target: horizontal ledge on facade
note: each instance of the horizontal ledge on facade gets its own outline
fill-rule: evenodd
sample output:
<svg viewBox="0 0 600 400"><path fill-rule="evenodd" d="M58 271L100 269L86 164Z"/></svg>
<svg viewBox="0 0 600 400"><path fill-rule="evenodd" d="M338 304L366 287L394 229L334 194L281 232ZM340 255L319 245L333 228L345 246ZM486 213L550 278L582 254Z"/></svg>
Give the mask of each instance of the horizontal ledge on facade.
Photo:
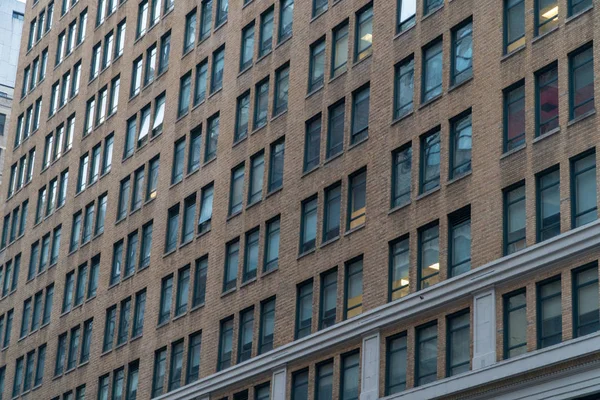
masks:
<svg viewBox="0 0 600 400"><path fill-rule="evenodd" d="M497 362L490 366L482 369L474 370L453 377L441 379L426 385L385 397L386 400L436 399L452 395L458 395L462 392L486 385L525 376L524 374L548 368L554 365L563 364L588 354L600 352L600 331L586 336L560 343L550 347L526 353L520 356ZM512 390L522 390L533 385L540 384L540 379L554 381L554 377L544 376L542 378L532 379L517 387L508 384L505 388L500 387L495 389L493 398L497 400L501 399L544 399L548 398L557 399L553 396L546 397L549 387L534 389L543 397L535 396L530 393L524 397L515 394ZM568 375L572 380L569 384L578 382L574 377L583 369L594 369L597 377L600 381L600 366L598 361L594 363L572 368L565 366L565 368L549 375ZM474 399L485 398L491 398L486 396L467 396ZM572 397L573 393L565 387L564 382L560 384ZM499 396L499 392L504 392L505 396Z"/></svg>
<svg viewBox="0 0 600 400"><path fill-rule="evenodd" d="M191 400L202 397L262 374L270 372L282 365L306 358L360 337L369 333L407 320L444 306L448 303L464 299L485 288L516 279L520 279L552 265L557 265L566 259L582 254L595 248L600 240L600 220L591 223L525 249L478 267L466 273L367 311L353 318L341 322L303 338L281 346L273 350L222 371L217 372L181 388L156 398L158 400ZM516 360L524 360L539 354L545 364L556 363L552 349L566 347L566 357L573 357L577 351L591 352L596 346L600 352L600 333L598 333L525 355L497 363L481 371L495 371L507 364L507 374L518 370L512 369ZM519 368L532 369L534 365L533 361L520 364ZM531 359L537 362L540 358Z"/></svg>

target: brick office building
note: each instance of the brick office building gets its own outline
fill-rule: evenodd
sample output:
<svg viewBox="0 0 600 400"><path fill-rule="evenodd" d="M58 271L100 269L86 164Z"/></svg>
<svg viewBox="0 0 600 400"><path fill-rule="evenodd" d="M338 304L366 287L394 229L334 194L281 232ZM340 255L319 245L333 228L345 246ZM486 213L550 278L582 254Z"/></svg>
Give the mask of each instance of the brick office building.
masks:
<svg viewBox="0 0 600 400"><path fill-rule="evenodd" d="M600 73L595 25L599 18L592 0L571 1L379 0L216 0L183 2L171 0L40 0L27 4L17 83L30 82L26 96L14 106L8 142L14 149L6 161L7 181L0 195L6 206L0 245L4 254L0 283L0 381L4 398L45 399L255 399L494 398L574 398L598 391L600 365L597 204L595 78Z"/></svg>

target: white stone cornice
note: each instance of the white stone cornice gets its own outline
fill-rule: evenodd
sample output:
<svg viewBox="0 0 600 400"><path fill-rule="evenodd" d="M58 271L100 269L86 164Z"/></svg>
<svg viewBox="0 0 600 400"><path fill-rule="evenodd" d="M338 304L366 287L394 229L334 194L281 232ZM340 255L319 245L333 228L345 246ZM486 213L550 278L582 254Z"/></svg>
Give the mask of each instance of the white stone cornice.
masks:
<svg viewBox="0 0 600 400"><path fill-rule="evenodd" d="M582 227L575 229L511 255L478 267L468 272L397 300L367 311L356 317L339 323L333 326L277 348L269 352L211 375L157 398L161 400L192 400L222 389L245 380L251 381L254 376L267 373L286 364L325 352L331 347L352 340L358 341L364 335L392 324L401 324L404 320L447 305L458 300L468 298L486 288L533 274L541 269L560 263L590 251L600 243L600 219Z"/></svg>

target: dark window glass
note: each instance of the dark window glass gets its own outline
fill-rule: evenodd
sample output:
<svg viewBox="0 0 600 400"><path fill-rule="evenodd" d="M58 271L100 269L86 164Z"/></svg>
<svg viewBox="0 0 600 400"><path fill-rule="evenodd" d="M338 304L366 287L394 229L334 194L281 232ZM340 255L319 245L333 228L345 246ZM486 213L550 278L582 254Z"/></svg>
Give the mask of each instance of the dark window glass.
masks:
<svg viewBox="0 0 600 400"><path fill-rule="evenodd" d="M261 151L260 153L253 156L250 161L251 165L248 193L248 204L254 204L262 199L263 184L264 174L264 153Z"/></svg>
<svg viewBox="0 0 600 400"><path fill-rule="evenodd" d="M196 260L195 266L194 279L194 287L193 296L192 307L195 307L204 304L205 298L208 261L208 257L203 257L203 258Z"/></svg>
<svg viewBox="0 0 600 400"><path fill-rule="evenodd" d="M421 137L421 160L419 192L422 194L439 187L440 183L440 131L437 130Z"/></svg>
<svg viewBox="0 0 600 400"><path fill-rule="evenodd" d="M308 400L308 369L304 370L298 371L292 374L292 387L291 400Z"/></svg>
<svg viewBox="0 0 600 400"><path fill-rule="evenodd" d="M341 362L341 367L340 396L340 400L359 400L359 383L360 375L359 377L360 354L358 351L346 355L342 355Z"/></svg>
<svg viewBox="0 0 600 400"><path fill-rule="evenodd" d="M266 352L272 350L274 340L275 318L275 299L271 299L261 303L261 315L259 335L259 344L258 353L261 354Z"/></svg>
<svg viewBox="0 0 600 400"><path fill-rule="evenodd" d="M278 39L280 43L288 38L292 35L293 22L293 18L294 0L280 0L279 30Z"/></svg>
<svg viewBox="0 0 600 400"><path fill-rule="evenodd" d="M308 200L305 200L302 204L301 232L300 237L300 254L313 250L315 248L317 227L317 209L318 199L314 197Z"/></svg>
<svg viewBox="0 0 600 400"><path fill-rule="evenodd" d="M559 169L553 169L552 171L546 172L537 176L537 229L538 227L537 238L539 242L553 237L560 234L560 173Z"/></svg>
<svg viewBox="0 0 600 400"><path fill-rule="evenodd" d="M242 211L243 205L244 173L244 165L242 164L232 170L231 175L230 191L229 208L229 214L230 216L238 213Z"/></svg>
<svg viewBox="0 0 600 400"><path fill-rule="evenodd" d="M243 274L242 281L246 282L256 278L256 274L258 263L259 241L259 231L260 230L256 229L245 234L245 250L244 259Z"/></svg>
<svg viewBox="0 0 600 400"><path fill-rule="evenodd" d="M412 55L410 58L402 62L395 67L394 107L394 118L398 119L412 112L413 108L414 84L414 58Z"/></svg>
<svg viewBox="0 0 600 400"><path fill-rule="evenodd" d="M366 220L366 177L367 173L365 169L354 174L349 177L348 209L347 222L347 231L358 227L364 224Z"/></svg>
<svg viewBox="0 0 600 400"><path fill-rule="evenodd" d="M447 370L446 372L447 376L452 376L469 371L471 358L470 351L471 338L470 337L470 316L469 311L448 317L447 322L447 343L446 348Z"/></svg>
<svg viewBox="0 0 600 400"><path fill-rule="evenodd" d="M239 239L236 240L227 244L226 248L226 252L225 271L223 285L223 292L226 292L235 288L236 286L238 268L239 254Z"/></svg>
<svg viewBox="0 0 600 400"><path fill-rule="evenodd" d="M412 170L411 166L412 162L412 147L409 143L409 145L397 150L392 153L392 189L391 208L399 207L410 202L411 192L411 180Z"/></svg>
<svg viewBox="0 0 600 400"><path fill-rule="evenodd" d="M596 156L595 152L577 157L571 161L571 195L572 225L573 228L586 224L597 219L596 171Z"/></svg>
<svg viewBox="0 0 600 400"><path fill-rule="evenodd" d="M598 331L600 328L599 312L598 271L598 267L596 263L589 266L573 271L573 327L574 337L583 336Z"/></svg>
<svg viewBox="0 0 600 400"><path fill-rule="evenodd" d="M309 77L308 92L311 92L322 86L324 81L325 50L325 39L323 38L310 46L310 62Z"/></svg>
<svg viewBox="0 0 600 400"><path fill-rule="evenodd" d="M402 391L406 389L407 362L407 334L405 332L388 338L386 342L386 378L385 395L391 395Z"/></svg>
<svg viewBox="0 0 600 400"><path fill-rule="evenodd" d="M409 272L410 265L409 238L405 237L390 243L390 256L389 254L390 259L389 263L390 267L390 301L392 301L405 296L409 294L409 285L410 281Z"/></svg>
<svg viewBox="0 0 600 400"><path fill-rule="evenodd" d="M235 132L234 143L246 137L248 133L249 113L250 103L250 93L249 91L240 96L237 100L236 127Z"/></svg>
<svg viewBox="0 0 600 400"><path fill-rule="evenodd" d="M328 131L326 157L328 159L342 152L343 151L345 110L345 104L343 101L330 107L329 108Z"/></svg>
<svg viewBox="0 0 600 400"><path fill-rule="evenodd" d="M254 21L242 29L242 38L240 62L240 71L244 70L251 66L253 62L254 46Z"/></svg>
<svg viewBox="0 0 600 400"><path fill-rule="evenodd" d="M437 379L437 355L438 349L437 322L416 328L415 368L415 386L419 386L433 382Z"/></svg>
<svg viewBox="0 0 600 400"><path fill-rule="evenodd" d="M344 314L346 320L362 313L363 309L363 263L362 259L358 259L358 260L350 262L346 264L345 294L344 305Z"/></svg>
<svg viewBox="0 0 600 400"><path fill-rule="evenodd" d="M471 113L470 111L465 115L460 116L451 121L451 138L450 144L451 148L450 161L450 179L457 178L470 172L472 167L472 124Z"/></svg>
<svg viewBox="0 0 600 400"><path fill-rule="evenodd" d="M267 231L265 237L264 262L263 270L266 272L277 269L278 265L279 253L280 231L280 220L278 216L276 219L267 222Z"/></svg>
<svg viewBox="0 0 600 400"><path fill-rule="evenodd" d="M421 95L422 104L442 94L442 82L443 60L443 53L442 40L437 40L423 48L422 75L422 97Z"/></svg>
<svg viewBox="0 0 600 400"><path fill-rule="evenodd" d="M254 321L254 307L248 309L241 312L239 321L240 327L239 326L238 363L240 363L249 360L252 356Z"/></svg>
<svg viewBox="0 0 600 400"><path fill-rule="evenodd" d="M536 74L536 136L543 135L559 127L559 99L558 76L558 68L556 64Z"/></svg>
<svg viewBox="0 0 600 400"><path fill-rule="evenodd" d="M270 160L269 173L268 192L272 192L282 187L283 183L284 157L285 145L284 139L282 139L270 145Z"/></svg>
<svg viewBox="0 0 600 400"><path fill-rule="evenodd" d="M156 351L154 357L154 363L152 384L152 388L151 397L157 397L163 393L164 383L166 372L166 365L167 349L166 347Z"/></svg>
<svg viewBox="0 0 600 400"><path fill-rule="evenodd" d="M473 49L472 45L473 39L472 21L469 21L452 30L452 62L451 66L452 70L451 81L451 85L457 85L465 81L471 77L473 73L472 68L472 57Z"/></svg>
<svg viewBox="0 0 600 400"><path fill-rule="evenodd" d="M525 0L504 0L504 54L509 53L525 45Z"/></svg>
<svg viewBox="0 0 600 400"><path fill-rule="evenodd" d="M297 287L296 316L296 328L295 337L298 339L310 335L312 326L312 309L313 287L313 282L311 280L302 284Z"/></svg>
<svg viewBox="0 0 600 400"><path fill-rule="evenodd" d="M570 120L579 117L595 109L594 102L594 82L593 59L593 49L591 43L569 55L570 77L570 87L569 91L570 107Z"/></svg>
<svg viewBox="0 0 600 400"><path fill-rule="evenodd" d="M557 278L537 285L537 307L538 311L537 316L538 348L543 348L562 342L562 326L561 291L561 279Z"/></svg>
<svg viewBox="0 0 600 400"><path fill-rule="evenodd" d="M557 0L535 0L535 35L541 35L551 31L558 26L559 5Z"/></svg>
<svg viewBox="0 0 600 400"><path fill-rule="evenodd" d="M333 186L326 189L325 194L324 214L323 221L323 233L322 242L324 243L339 237L340 233L341 199L341 184L338 183Z"/></svg>
<svg viewBox="0 0 600 400"><path fill-rule="evenodd" d="M219 355L217 369L219 371L227 368L231 365L232 353L233 329L233 317L228 318L228 319L221 321L220 326L219 349Z"/></svg>
<svg viewBox="0 0 600 400"><path fill-rule="evenodd" d="M173 275L169 275L168 277L162 279L161 285L160 304L158 323L159 325L169 320L171 315L172 302L173 282Z"/></svg>
<svg viewBox="0 0 600 400"><path fill-rule="evenodd" d="M190 335L188 342L187 364L186 381L186 385L199 379L199 375L201 356L201 346L202 336L201 332L199 332L194 334Z"/></svg>
<svg viewBox="0 0 600 400"><path fill-rule="evenodd" d="M526 228L525 224L526 220L525 197L525 184L521 183L516 186L504 191L504 254L510 254L526 247L525 239L526 235Z"/></svg>
<svg viewBox="0 0 600 400"><path fill-rule="evenodd" d="M355 144L368 137L369 117L370 87L368 87L361 89L353 94L352 126L351 139L351 144Z"/></svg>
<svg viewBox="0 0 600 400"><path fill-rule="evenodd" d="M397 33L402 32L406 30L415 25L416 15L416 0L397 0L397 27L396 29Z"/></svg>
<svg viewBox="0 0 600 400"><path fill-rule="evenodd" d="M356 27L355 50L355 61L361 60L372 54L373 14L372 4L357 13L356 16Z"/></svg>
<svg viewBox="0 0 600 400"><path fill-rule="evenodd" d="M435 224L430 226L419 229L418 235L419 233L418 276L418 289L424 289L439 282L439 272L440 268L439 261L439 224L436 222Z"/></svg>

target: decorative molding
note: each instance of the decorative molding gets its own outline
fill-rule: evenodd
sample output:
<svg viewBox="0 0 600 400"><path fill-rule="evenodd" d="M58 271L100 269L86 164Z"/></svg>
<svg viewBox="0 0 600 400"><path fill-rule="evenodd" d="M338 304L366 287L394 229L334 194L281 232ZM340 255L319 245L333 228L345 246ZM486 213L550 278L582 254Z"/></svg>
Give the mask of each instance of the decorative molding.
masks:
<svg viewBox="0 0 600 400"><path fill-rule="evenodd" d="M600 331L583 337L568 341L543 349L534 351L506 360L498 362L491 366L433 382L429 384L386 397L385 400L407 400L436 399L452 395L457 395L464 391L508 379L516 379L531 371L539 370L593 353L600 352ZM493 391L471 395L465 394L461 399L481 400L485 399L504 400L520 400L571 399L577 394L588 394L599 390L600 384L600 362L567 368L556 373L547 375L527 381L513 382L511 387L499 388ZM594 374L582 373L589 369Z"/></svg>
<svg viewBox="0 0 600 400"><path fill-rule="evenodd" d="M443 309L448 303L471 297L473 294L500 283L521 279L547 267L559 264L565 260L592 250L600 243L600 219L582 227L569 231L549 240L534 245L519 252L478 267L468 272L402 298L367 311L358 316L279 347L271 351L201 379L195 382L156 398L158 400L193 400L229 386L279 368L284 365L327 351L333 347L352 340L356 340L369 333L435 309ZM447 382L446 378L437 382Z"/></svg>

